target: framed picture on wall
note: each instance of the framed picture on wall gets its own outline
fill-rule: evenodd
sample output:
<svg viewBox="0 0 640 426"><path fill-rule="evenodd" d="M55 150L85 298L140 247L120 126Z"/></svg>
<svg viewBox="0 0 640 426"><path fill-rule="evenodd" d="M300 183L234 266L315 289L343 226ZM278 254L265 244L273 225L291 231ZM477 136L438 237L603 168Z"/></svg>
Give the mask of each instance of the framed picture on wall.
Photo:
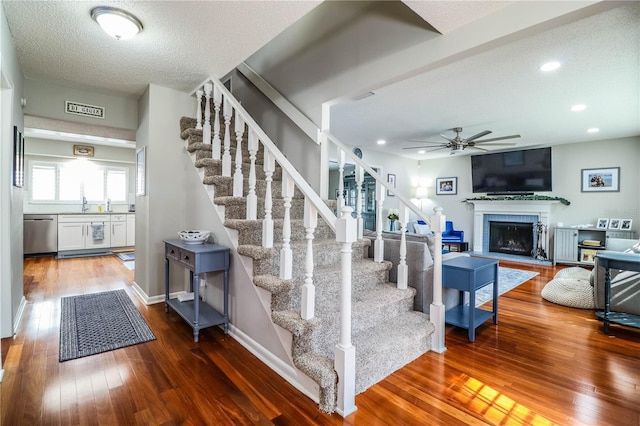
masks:
<svg viewBox="0 0 640 426"><path fill-rule="evenodd" d="M436 195L453 195L457 194L457 177L445 177L441 178L436 178Z"/></svg>
<svg viewBox="0 0 640 426"><path fill-rule="evenodd" d="M136 196L142 196L146 194L146 183L145 179L146 173L146 147L142 147L136 151Z"/></svg>
<svg viewBox="0 0 640 426"><path fill-rule="evenodd" d="M581 177L582 185L581 192L616 192L620 191L620 167L614 167L610 168L590 169L582 169L582 179Z"/></svg>
<svg viewBox="0 0 640 426"><path fill-rule="evenodd" d="M620 230L631 230L632 226L632 219L623 219L621 222Z"/></svg>
<svg viewBox="0 0 640 426"><path fill-rule="evenodd" d="M17 126L14 126L13 145L13 185L17 187L23 187L24 183L24 140L21 132L19 131Z"/></svg>
<svg viewBox="0 0 640 426"><path fill-rule="evenodd" d="M387 181L395 190L396 186L396 175L394 174L387 174ZM387 196L394 196L394 195L391 191L387 190Z"/></svg>
<svg viewBox="0 0 640 426"><path fill-rule="evenodd" d="M604 229L604 230L608 229L609 219L607 218L598 218L597 224L596 227L598 229Z"/></svg>
<svg viewBox="0 0 640 426"><path fill-rule="evenodd" d="M621 219L611 218L609 224L609 229L616 230L622 229L621 228L622 221Z"/></svg>

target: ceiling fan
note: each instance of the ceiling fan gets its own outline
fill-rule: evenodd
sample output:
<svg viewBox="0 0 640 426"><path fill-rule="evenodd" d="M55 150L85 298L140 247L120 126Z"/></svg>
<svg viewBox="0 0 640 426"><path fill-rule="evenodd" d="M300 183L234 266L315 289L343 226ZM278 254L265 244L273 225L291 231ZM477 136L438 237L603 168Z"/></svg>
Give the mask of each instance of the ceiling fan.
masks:
<svg viewBox="0 0 640 426"><path fill-rule="evenodd" d="M415 149L421 149L434 148L427 151L428 152L449 148L451 151L450 156L461 152L468 148L472 148L484 151L489 151L477 145L502 140L511 139L520 137L520 135L514 135L478 140L476 140L483 137L493 132L486 130L467 138L460 137L462 130L461 126L452 129L456 134L454 138L450 138L442 134L440 136L447 140L447 142L440 142L412 139L408 140L414 142L420 142L428 145L402 148L406 150ZM492 143L487 146L512 146L516 143Z"/></svg>

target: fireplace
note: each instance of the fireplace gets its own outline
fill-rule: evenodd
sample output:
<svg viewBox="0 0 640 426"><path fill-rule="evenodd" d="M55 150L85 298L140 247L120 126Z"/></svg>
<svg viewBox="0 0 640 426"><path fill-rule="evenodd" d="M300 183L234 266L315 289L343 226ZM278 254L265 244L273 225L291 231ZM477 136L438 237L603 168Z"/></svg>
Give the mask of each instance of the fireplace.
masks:
<svg viewBox="0 0 640 426"><path fill-rule="evenodd" d="M533 250L534 244L534 235L532 223L514 222L489 221L489 251L508 254L530 256Z"/></svg>
<svg viewBox="0 0 640 426"><path fill-rule="evenodd" d="M553 200L512 200L483 199L479 200L467 200L474 205L473 240L473 252L489 252L489 222L515 222L527 225L531 234L535 226L537 230L533 237L533 249L537 252L533 257L537 259L547 259L546 252L549 245L549 234L545 231L549 228L552 206L560 202ZM530 250L525 256L533 256Z"/></svg>

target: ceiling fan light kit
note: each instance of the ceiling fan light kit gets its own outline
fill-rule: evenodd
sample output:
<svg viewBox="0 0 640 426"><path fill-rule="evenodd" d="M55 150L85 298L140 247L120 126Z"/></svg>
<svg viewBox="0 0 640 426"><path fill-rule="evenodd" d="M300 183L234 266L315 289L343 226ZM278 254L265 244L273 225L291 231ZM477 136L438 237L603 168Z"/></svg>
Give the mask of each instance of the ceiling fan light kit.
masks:
<svg viewBox="0 0 640 426"><path fill-rule="evenodd" d="M403 148L407 150L412 149L418 149L423 150L426 148L435 148L428 151L429 152L445 149L451 149L450 155L454 155L458 153L462 153L466 148L471 148L483 151L489 151L486 149L477 145L509 139L517 138L521 135L512 135L487 139L477 140L492 133L491 131L485 130L467 138L461 137L462 127L456 127L452 129L456 134L454 138L450 138L442 134L440 135L449 142L438 142L412 139L409 141L420 142L427 145ZM492 143L486 146L512 146L516 143Z"/></svg>

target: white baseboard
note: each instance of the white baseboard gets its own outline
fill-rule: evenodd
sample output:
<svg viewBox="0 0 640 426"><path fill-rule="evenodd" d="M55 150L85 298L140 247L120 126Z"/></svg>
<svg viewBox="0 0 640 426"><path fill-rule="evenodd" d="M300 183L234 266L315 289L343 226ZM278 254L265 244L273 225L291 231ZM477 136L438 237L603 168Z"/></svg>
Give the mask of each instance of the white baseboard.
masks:
<svg viewBox="0 0 640 426"><path fill-rule="evenodd" d="M165 300L165 295L148 296L140 286L134 281L132 287L135 293L142 302L146 305L150 305L159 303L163 303ZM178 297L178 295L187 293L184 291L180 291L176 292L170 293L169 298L174 298Z"/></svg>
<svg viewBox="0 0 640 426"><path fill-rule="evenodd" d="M25 297L23 296L20 303L13 321L13 328L12 332L14 335L16 334L23 316L25 307L26 307L27 302Z"/></svg>
<svg viewBox="0 0 640 426"><path fill-rule="evenodd" d="M317 404L319 403L319 387L315 382L293 367L285 363L280 359L275 356L265 348L243 332L231 324L229 324L229 334L244 347L293 386Z"/></svg>

